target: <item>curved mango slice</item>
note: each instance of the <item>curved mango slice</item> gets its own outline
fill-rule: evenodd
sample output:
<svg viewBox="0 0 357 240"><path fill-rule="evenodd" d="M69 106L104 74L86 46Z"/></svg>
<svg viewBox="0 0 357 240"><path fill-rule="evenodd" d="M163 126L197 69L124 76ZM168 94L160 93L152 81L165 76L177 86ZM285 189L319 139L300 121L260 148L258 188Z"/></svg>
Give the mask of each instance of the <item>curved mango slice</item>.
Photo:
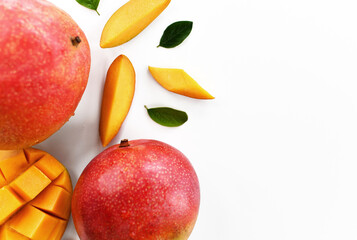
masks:
<svg viewBox="0 0 357 240"><path fill-rule="evenodd" d="M148 26L169 4L171 0L130 0L116 11L110 18L107 22L103 29L100 42L100 46L103 48L108 48L118 46L132 39Z"/></svg>
<svg viewBox="0 0 357 240"><path fill-rule="evenodd" d="M101 141L103 146L107 146L109 143L115 136L118 132L130 109L131 104L134 96L135 88L135 71L131 62L126 56L120 54L113 62L108 70L103 93L101 109L100 125L99 128Z"/></svg>
<svg viewBox="0 0 357 240"><path fill-rule="evenodd" d="M32 148L14 151L0 151L0 240L60 240L66 228L70 214L70 210L72 191L72 186L69 174L63 165L46 152Z"/></svg>
<svg viewBox="0 0 357 240"><path fill-rule="evenodd" d="M161 68L153 67L149 66L149 70L151 74L154 78L161 86L170 91L178 94L193 98L202 99L213 99L215 98L204 89L191 77L182 69L165 68Z"/></svg>

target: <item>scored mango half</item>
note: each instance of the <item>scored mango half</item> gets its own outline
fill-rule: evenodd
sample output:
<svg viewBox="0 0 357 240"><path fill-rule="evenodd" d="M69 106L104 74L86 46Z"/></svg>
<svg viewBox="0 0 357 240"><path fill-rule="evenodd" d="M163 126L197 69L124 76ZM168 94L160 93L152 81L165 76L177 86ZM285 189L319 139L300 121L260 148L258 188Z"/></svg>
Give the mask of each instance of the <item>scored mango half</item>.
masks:
<svg viewBox="0 0 357 240"><path fill-rule="evenodd" d="M70 211L72 192L72 185L69 174L65 167L51 155L43 151L33 148L11 151L0 151L0 240L60 240L66 228L70 215Z"/></svg>

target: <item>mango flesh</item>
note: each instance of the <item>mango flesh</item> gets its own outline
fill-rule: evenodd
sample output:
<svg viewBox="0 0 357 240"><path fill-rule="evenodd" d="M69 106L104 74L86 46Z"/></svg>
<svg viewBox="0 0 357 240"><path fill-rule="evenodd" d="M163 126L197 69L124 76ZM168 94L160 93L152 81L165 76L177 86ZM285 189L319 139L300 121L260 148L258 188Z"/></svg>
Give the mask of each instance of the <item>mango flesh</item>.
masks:
<svg viewBox="0 0 357 240"><path fill-rule="evenodd" d="M215 98L204 89L191 77L182 69L166 68L161 68L153 67L149 66L149 70L154 79L163 87L168 90L175 93L189 97L193 98L202 99L213 99Z"/></svg>
<svg viewBox="0 0 357 240"><path fill-rule="evenodd" d="M118 132L130 109L131 104L134 96L135 88L135 71L131 62L125 55L120 55L112 63L108 70L103 93L101 109L100 126L99 128L100 136L103 146L107 146L109 143L115 136Z"/></svg>
<svg viewBox="0 0 357 240"><path fill-rule="evenodd" d="M0 5L0 112L0 150L22 149L36 144L47 138L55 132L73 116L75 110L83 94L87 84L91 62L89 45L83 32L69 15L52 4L44 0L1 0Z"/></svg>
<svg viewBox="0 0 357 240"><path fill-rule="evenodd" d="M0 175L3 181L0 181L0 240L60 240L66 228L70 215L70 211L72 192L72 186L69 174L63 165L46 152L32 148L13 151L0 151Z"/></svg>
<svg viewBox="0 0 357 240"><path fill-rule="evenodd" d="M103 29L100 42L100 46L103 48L108 48L118 46L132 39L148 26L169 4L171 0L130 0L116 11L110 18L107 22Z"/></svg>

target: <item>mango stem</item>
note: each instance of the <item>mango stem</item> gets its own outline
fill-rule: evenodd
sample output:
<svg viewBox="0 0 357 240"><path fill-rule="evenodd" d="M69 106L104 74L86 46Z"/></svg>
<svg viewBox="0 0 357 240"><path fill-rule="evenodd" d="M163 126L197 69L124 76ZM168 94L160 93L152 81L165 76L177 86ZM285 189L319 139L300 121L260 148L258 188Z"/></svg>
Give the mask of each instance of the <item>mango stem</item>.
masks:
<svg viewBox="0 0 357 240"><path fill-rule="evenodd" d="M119 148L128 147L130 146L128 139L125 139L121 140L120 145L119 143Z"/></svg>
<svg viewBox="0 0 357 240"><path fill-rule="evenodd" d="M77 37L72 37L71 40L73 46L78 47L79 43L81 43L82 40L81 40L79 36L75 36Z"/></svg>

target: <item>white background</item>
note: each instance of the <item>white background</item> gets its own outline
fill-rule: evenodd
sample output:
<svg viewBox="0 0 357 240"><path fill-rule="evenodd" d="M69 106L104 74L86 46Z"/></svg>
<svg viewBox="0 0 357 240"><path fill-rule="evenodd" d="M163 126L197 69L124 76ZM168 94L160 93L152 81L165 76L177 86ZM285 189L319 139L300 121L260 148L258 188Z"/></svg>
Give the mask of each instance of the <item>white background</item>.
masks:
<svg viewBox="0 0 357 240"><path fill-rule="evenodd" d="M117 137L110 145L117 143L123 138L135 139L148 138L160 140L170 144L182 151L191 161L199 177L201 188L201 206L198 220L190 240L343 240L357 239L357 46L357 2L353 0L186 0L173 0L165 11L139 35L128 43L115 48L103 49L99 48L99 39L104 25L113 12L126 2L125 0L101 0L98 10L100 15L79 5L75 0L50 0L71 15L87 35L91 47L92 65L88 86L74 116L61 130L37 147L47 151L56 157L68 168L74 184L88 162L104 149L100 143L98 132L100 103L106 72L112 61L120 54L125 54L133 63L137 76L136 92L130 112ZM147 70L147 66L183 68L210 93L215 96L215 100L195 100L169 92L156 83ZM165 128L152 121L147 115L143 105L150 107L168 106L186 111L190 120L179 128ZM183 44L174 49L156 48L162 33L169 24L181 20L190 20L194 22L193 31ZM72 221L62 239L69 240L78 240Z"/></svg>

